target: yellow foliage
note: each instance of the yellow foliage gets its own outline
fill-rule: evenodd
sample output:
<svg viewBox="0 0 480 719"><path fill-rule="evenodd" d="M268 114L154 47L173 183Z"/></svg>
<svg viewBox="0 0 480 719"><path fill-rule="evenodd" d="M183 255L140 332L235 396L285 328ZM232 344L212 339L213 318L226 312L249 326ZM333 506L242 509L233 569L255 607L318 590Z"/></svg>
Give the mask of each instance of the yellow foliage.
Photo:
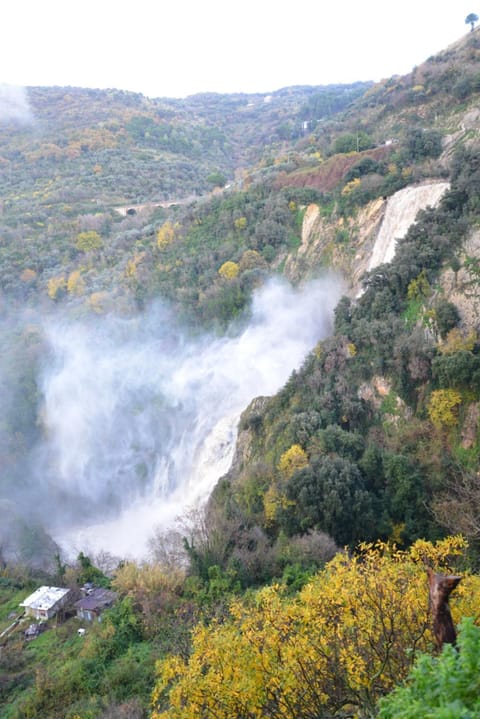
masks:
<svg viewBox="0 0 480 719"><path fill-rule="evenodd" d="M99 233L93 230L78 233L76 240L75 245L78 250L82 252L92 252L100 249L103 245L103 241Z"/></svg>
<svg viewBox="0 0 480 719"><path fill-rule="evenodd" d="M85 283L83 279L79 270L74 270L76 271L71 272L68 278L67 283L67 289L69 293L74 295L79 296L83 295L85 291Z"/></svg>
<svg viewBox="0 0 480 719"><path fill-rule="evenodd" d="M276 520L278 511L281 509L286 509L295 504L294 501L288 499L285 494L281 492L275 484L271 484L265 493L263 499L265 520L268 525L272 525Z"/></svg>
<svg viewBox="0 0 480 719"><path fill-rule="evenodd" d="M324 353L324 349L323 342L319 341L315 347L313 351L317 359L321 359Z"/></svg>
<svg viewBox="0 0 480 719"><path fill-rule="evenodd" d="M234 220L234 225L237 230L244 230L247 225L247 221L246 217L243 216Z"/></svg>
<svg viewBox="0 0 480 719"><path fill-rule="evenodd" d="M236 262L230 261L226 261L219 269L217 273L225 279L230 280L234 279L238 276L239 272L239 266Z"/></svg>
<svg viewBox="0 0 480 719"><path fill-rule="evenodd" d="M449 388L436 390L432 392L427 408L429 417L433 425L439 429L452 427L456 425L458 421L458 408L462 401L460 393L453 389Z"/></svg>
<svg viewBox="0 0 480 719"><path fill-rule="evenodd" d="M389 539L390 543L397 546L403 543L402 535L405 529L405 522L398 523L394 523L392 529Z"/></svg>
<svg viewBox="0 0 480 719"><path fill-rule="evenodd" d="M66 287L66 282L65 278L62 274L61 276L51 277L47 284L47 292L49 297L54 300L58 299L58 298L62 291L64 291Z"/></svg>
<svg viewBox="0 0 480 719"><path fill-rule="evenodd" d="M408 300L413 301L421 300L422 301L427 298L431 293L431 288L427 278L425 270L421 270L423 271L414 279L409 283L407 290L407 296Z"/></svg>
<svg viewBox="0 0 480 719"><path fill-rule="evenodd" d="M351 193L355 190L359 188L361 184L361 182L360 178L355 178L350 181L346 183L341 192L342 195L345 196Z"/></svg>
<svg viewBox="0 0 480 719"><path fill-rule="evenodd" d="M278 464L278 468L283 475L288 479L297 471L304 468L308 465L308 457L306 453L300 445L294 443L287 451L283 453Z"/></svg>
<svg viewBox="0 0 480 719"><path fill-rule="evenodd" d="M465 548L464 541L454 537L433 545L424 541L404 553L384 543L362 545L355 557L339 554L293 598L287 597L280 586L266 587L248 600L236 601L230 606L230 619L196 627L193 633L193 646L190 658L171 657L157 663L158 678L154 690L152 719L231 719L235 717L293 719L303 716L335 716L339 707L349 706L349 716L361 711L372 714L377 699L405 678L418 652L432 650L432 640L428 607L428 587L424 561L430 562L436 571L450 571L450 557ZM451 600L453 619L457 623L461 616L477 616L480 593L480 577L465 576Z"/></svg>
<svg viewBox="0 0 480 719"><path fill-rule="evenodd" d="M166 221L158 231L157 234L157 246L159 249L163 249L170 245L174 241L175 237L175 231L174 227L170 221Z"/></svg>
<svg viewBox="0 0 480 719"><path fill-rule="evenodd" d="M459 328L454 327L447 335L446 340L437 347L442 354L452 354L461 350L472 351L477 340L477 333L473 328L466 337Z"/></svg>
<svg viewBox="0 0 480 719"><path fill-rule="evenodd" d="M91 294L88 299L87 303L90 310L91 310L97 314L101 314L105 312L107 308L107 302L108 296L106 292L99 291Z"/></svg>
<svg viewBox="0 0 480 719"><path fill-rule="evenodd" d="M357 353L357 348L355 344L351 342L347 344L347 353L349 357L354 357Z"/></svg>
<svg viewBox="0 0 480 719"><path fill-rule="evenodd" d="M125 275L127 278L136 279L137 275L137 265L134 259L130 259L127 263L125 270Z"/></svg>
<svg viewBox="0 0 480 719"><path fill-rule="evenodd" d="M136 279L138 274L138 266L143 260L145 256L145 252L135 253L135 256L128 261L125 270L125 275L127 278Z"/></svg>
<svg viewBox="0 0 480 719"><path fill-rule="evenodd" d="M295 201L291 200L288 205L290 212L295 213L297 210L297 205Z"/></svg>
<svg viewBox="0 0 480 719"><path fill-rule="evenodd" d="M139 565L138 563L130 562L125 562L116 570L112 585L114 589L124 595L131 596L134 600L138 600L145 596L155 596L166 591L174 593L180 592L185 574L180 570L175 571L172 567L166 569L157 563Z"/></svg>

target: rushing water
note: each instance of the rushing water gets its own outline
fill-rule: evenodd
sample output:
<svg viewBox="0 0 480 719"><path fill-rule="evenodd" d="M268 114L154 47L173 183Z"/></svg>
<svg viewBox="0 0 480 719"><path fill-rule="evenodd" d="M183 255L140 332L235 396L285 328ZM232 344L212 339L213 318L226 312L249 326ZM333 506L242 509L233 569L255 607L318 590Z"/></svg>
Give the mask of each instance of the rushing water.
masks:
<svg viewBox="0 0 480 719"><path fill-rule="evenodd" d="M284 283L271 282L254 297L251 321L243 331L224 338L206 337L188 341L165 310L158 307L140 319L124 321L102 318L94 324L51 323L46 329L51 358L43 379L43 423L47 440L35 452L36 484L50 499L49 506L59 510L49 518L54 538L69 552L106 550L121 556L144 556L148 538L158 525L167 526L185 509L204 500L232 462L239 416L255 396L272 394L280 388L318 340L330 333L333 310L343 288L338 279L323 279L296 291Z"/></svg>
<svg viewBox="0 0 480 719"><path fill-rule="evenodd" d="M368 265L368 270L372 270L379 265L390 262L395 255L396 242L405 236L409 228L414 222L419 211L428 207L435 207L449 186L445 181L420 185L409 186L397 192L388 199L384 217Z"/></svg>

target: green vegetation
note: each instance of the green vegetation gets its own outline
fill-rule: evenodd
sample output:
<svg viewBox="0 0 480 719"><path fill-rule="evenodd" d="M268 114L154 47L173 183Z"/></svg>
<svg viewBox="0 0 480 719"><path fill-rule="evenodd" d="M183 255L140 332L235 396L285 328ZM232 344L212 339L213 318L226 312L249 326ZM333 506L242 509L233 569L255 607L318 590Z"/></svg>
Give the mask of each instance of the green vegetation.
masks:
<svg viewBox="0 0 480 719"><path fill-rule="evenodd" d="M478 619L480 548L478 461L480 454L480 264L477 235L480 210L479 39L469 32L464 40L403 77L376 84L286 89L270 95L201 95L181 100L150 100L130 93L69 88L30 88L34 125L0 125L1 208L0 221L0 398L0 633L9 629L0 641L0 711L6 719L96 719L162 717L329 717L418 716L418 706L436 716L477 715ZM274 273L299 282L319 274L327 262L357 278L357 259L365 260L387 198L401 188L427 179L451 183L437 207L424 209L397 247L394 260L363 275L363 293L351 292L336 305L333 335L316 345L276 396L256 399L242 415L238 458L202 510L182 519L174 532L153 537L151 558L143 563L79 554L76 562L66 562L39 521L34 522L16 496L28 497L28 452L43 432L39 369L51 361L38 317L95 318L100 312L140 318L148 304L161 296L195 333L200 328L221 333L247 318L253 291ZM14 625L19 602L40 584L55 583L78 590L85 581L116 590L119 601L80 637L78 620L67 612L48 622L46 631L28 643L23 635L29 619ZM455 620L461 623L458 654L449 648L432 658L424 564L465 576L451 602ZM312 237L301 236L307 223L315 227Z"/></svg>
<svg viewBox="0 0 480 719"><path fill-rule="evenodd" d="M420 716L429 716L473 719L480 714L479 681L480 647L480 628L474 625L472 618L466 618L461 622L457 648L446 644L440 656L423 655L419 657L404 687L399 687L389 696L380 702L379 719L416 719Z"/></svg>

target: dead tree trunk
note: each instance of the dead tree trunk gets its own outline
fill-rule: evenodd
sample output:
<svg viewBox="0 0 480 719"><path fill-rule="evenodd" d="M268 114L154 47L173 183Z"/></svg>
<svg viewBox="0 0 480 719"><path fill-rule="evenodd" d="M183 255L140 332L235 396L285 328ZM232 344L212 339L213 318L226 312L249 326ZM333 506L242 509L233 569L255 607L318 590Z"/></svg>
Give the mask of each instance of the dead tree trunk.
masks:
<svg viewBox="0 0 480 719"><path fill-rule="evenodd" d="M436 641L440 649L444 643L456 644L456 632L448 603L451 592L456 588L462 577L454 575L445 575L434 573L432 569L428 568L427 571L428 575L430 608L433 618L433 630Z"/></svg>

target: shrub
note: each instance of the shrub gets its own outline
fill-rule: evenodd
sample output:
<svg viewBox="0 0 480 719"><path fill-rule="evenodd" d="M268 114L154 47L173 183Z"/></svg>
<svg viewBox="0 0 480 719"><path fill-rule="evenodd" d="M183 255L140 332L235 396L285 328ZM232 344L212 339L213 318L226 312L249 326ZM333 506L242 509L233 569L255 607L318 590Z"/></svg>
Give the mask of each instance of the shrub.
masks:
<svg viewBox="0 0 480 719"><path fill-rule="evenodd" d="M411 672L406 685L395 689L391 694L380 701L379 719L418 719L418 717L441 717L445 719L474 719L480 715L480 628L475 626L472 618L465 618L461 621L457 649L450 644L445 645L440 656L421 655Z"/></svg>

